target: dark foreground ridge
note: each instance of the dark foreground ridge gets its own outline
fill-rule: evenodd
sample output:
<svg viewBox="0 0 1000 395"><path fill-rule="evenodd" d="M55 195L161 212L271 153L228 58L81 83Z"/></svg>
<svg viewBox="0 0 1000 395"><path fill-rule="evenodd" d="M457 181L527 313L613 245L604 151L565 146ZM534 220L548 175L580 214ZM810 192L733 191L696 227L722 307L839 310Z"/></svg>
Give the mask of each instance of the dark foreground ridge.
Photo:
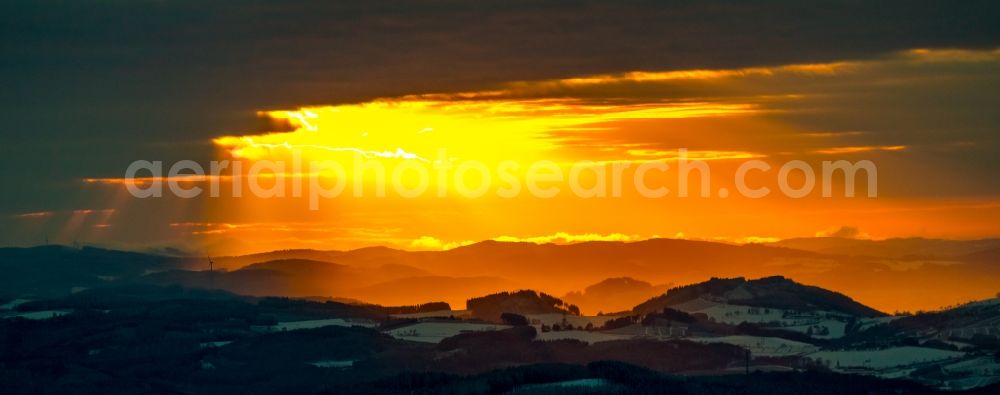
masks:
<svg viewBox="0 0 1000 395"><path fill-rule="evenodd" d="M88 290L57 298L1 300L0 341L0 386L5 394L81 393L85 394L177 393L181 394L312 393L347 394L390 393L646 394L841 393L938 393L949 386L968 385L970 378L979 380L964 393L987 394L1000 389L989 372L956 370L951 364L977 364L975 369L994 369L1000 357L996 336L980 333L965 340L958 333L947 342L926 337L938 327L954 332L997 319L997 303L972 304L952 311L898 318L889 324L864 328L856 321L843 337L821 336L760 323L716 321L704 313L689 313L669 307L655 313L606 317L585 317L573 314L561 300L531 291L496 294L474 300L481 312L478 319L441 303L392 307L314 300L243 296L216 290L131 285ZM867 349L908 349L956 353L942 364L922 363L902 379L879 379L876 371L848 373L818 356L823 350L848 350L863 345ZM787 343L806 351L768 354L768 348L731 341L745 337L769 344ZM959 339L976 347L963 353L955 352ZM578 323L586 319L605 319L601 325ZM738 309L768 309L772 307L743 306ZM698 286L713 288L719 279Z"/></svg>

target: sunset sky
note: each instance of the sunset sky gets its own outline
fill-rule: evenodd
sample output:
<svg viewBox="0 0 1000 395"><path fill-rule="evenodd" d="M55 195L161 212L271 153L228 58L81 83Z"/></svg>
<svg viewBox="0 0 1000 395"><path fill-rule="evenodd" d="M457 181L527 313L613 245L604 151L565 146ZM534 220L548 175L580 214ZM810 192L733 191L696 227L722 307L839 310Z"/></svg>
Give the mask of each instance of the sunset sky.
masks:
<svg viewBox="0 0 1000 395"><path fill-rule="evenodd" d="M0 161L0 245L27 246L49 242L219 255L292 248L346 249L377 245L435 251L487 239L562 242L668 237L746 243L810 236L976 238L1000 237L1000 110L1000 24L980 9L997 4L904 2L746 5L741 2L690 3L518 2L430 2L419 8L409 3L213 2L107 1L99 12L58 1L0 4L5 26L0 97L4 121ZM207 168L212 160L243 160L245 169L264 160L291 160L294 148L307 160L331 160L350 168L359 161L433 169L443 149L448 163L475 161L487 168L494 185L478 197L463 196L457 186L432 180L420 197L376 196L377 177L371 171L354 181L364 195L324 199L311 211L308 197L279 197L231 196L233 177L218 177L222 197L136 199L127 192L122 179L131 162L192 160ZM626 188L620 196L576 197L564 184L554 197L498 196L500 163L520 163L511 173L524 190L529 165L547 160L568 175L575 162L623 166L627 184L642 163L667 162L674 171L650 173L647 184L671 187L669 195L651 199ZM878 168L877 197L844 197L841 178L831 199L814 192L800 199L773 194L756 199L736 195L732 176L746 160L764 160L772 169L749 176L747 183L779 191L776 174L783 163L799 159L818 169L823 161L872 161ZM678 149L711 166L710 196L676 196ZM211 177L183 183L208 189ZM466 184L476 186L484 180L473 171ZM307 177L300 171L286 169L292 180ZM399 182L413 188L413 172ZM584 183L597 182L588 171Z"/></svg>

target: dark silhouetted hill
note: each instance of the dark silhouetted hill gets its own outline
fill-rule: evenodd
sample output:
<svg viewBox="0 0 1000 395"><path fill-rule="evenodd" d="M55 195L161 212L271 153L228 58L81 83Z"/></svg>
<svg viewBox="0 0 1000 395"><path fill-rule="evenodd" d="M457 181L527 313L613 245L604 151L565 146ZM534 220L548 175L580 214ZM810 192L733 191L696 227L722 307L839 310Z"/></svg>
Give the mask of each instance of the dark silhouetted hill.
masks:
<svg viewBox="0 0 1000 395"><path fill-rule="evenodd" d="M517 283L505 279L493 277L458 277L436 276L414 276L383 282L350 291L351 296L370 303L389 305L406 304L417 300L444 300L457 307L464 306L466 295L484 295L518 287Z"/></svg>
<svg viewBox="0 0 1000 395"><path fill-rule="evenodd" d="M637 313L648 313L661 311L665 308L700 298L733 304L762 307L807 311L821 310L838 312L860 317L879 317L885 314L855 301L845 295L814 286L802 285L784 277L776 276L752 280L747 280L741 277L728 279L714 278L709 281L670 289L665 295L651 299L635 307L633 311Z"/></svg>
<svg viewBox="0 0 1000 395"><path fill-rule="evenodd" d="M16 296L26 294L45 296L63 295L75 290L101 286L118 281L134 279L149 273L196 267L200 262L191 259L161 256L88 247L78 248L52 245L29 248L0 248L0 293Z"/></svg>
<svg viewBox="0 0 1000 395"><path fill-rule="evenodd" d="M581 306L586 306L586 313L591 314L598 312L612 312L629 310L637 304L663 293L671 286L667 285L653 285L647 282L627 277L616 277L607 279L587 287L582 291L574 291L566 294L562 298L565 302Z"/></svg>
<svg viewBox="0 0 1000 395"><path fill-rule="evenodd" d="M502 292L475 298L469 299L466 304L473 317L496 322L500 322L502 313L530 314L561 313L576 315L580 314L578 307L564 302L556 297L530 290L522 290L515 292Z"/></svg>
<svg viewBox="0 0 1000 395"><path fill-rule="evenodd" d="M951 258L986 250L1000 248L1000 239L960 240L950 240L919 238L893 238L881 240L858 239L834 237L816 237L812 238L795 238L782 240L768 245L778 246L827 254L854 256L864 256L886 258Z"/></svg>

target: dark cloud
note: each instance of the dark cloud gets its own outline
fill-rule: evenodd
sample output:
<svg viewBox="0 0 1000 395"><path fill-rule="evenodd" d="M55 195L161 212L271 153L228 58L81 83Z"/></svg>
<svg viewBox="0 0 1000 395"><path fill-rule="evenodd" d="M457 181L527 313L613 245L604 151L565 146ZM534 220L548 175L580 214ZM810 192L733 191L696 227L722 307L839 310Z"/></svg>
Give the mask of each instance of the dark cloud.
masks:
<svg viewBox="0 0 1000 395"><path fill-rule="evenodd" d="M11 213L73 208L102 203L79 188L79 178L118 176L133 159L208 159L214 151L207 141L213 136L259 130L256 110L354 101L409 93L482 89L505 81L542 79L633 70L724 68L870 58L895 50L918 47L992 48L1000 44L1000 3L992 1L937 2L913 1L766 2L608 1L416 1L156 1L114 0L95 2L50 0L46 1L8 1L0 4L0 82L0 139L0 182L5 186L0 201L0 212Z"/></svg>
<svg viewBox="0 0 1000 395"><path fill-rule="evenodd" d="M727 68L857 58L909 47L982 47L1000 43L996 2L771 2L755 5L744 2L476 2L454 1L395 2L348 1L338 2L290 1L122 1L91 3L72 1L14 2L3 6L6 41L3 72L11 83L3 97L5 104L24 107L56 103L78 105L85 100L99 112L117 107L156 106L196 103L213 108L265 108L301 103L326 103L421 91L480 88L496 82L642 69Z"/></svg>

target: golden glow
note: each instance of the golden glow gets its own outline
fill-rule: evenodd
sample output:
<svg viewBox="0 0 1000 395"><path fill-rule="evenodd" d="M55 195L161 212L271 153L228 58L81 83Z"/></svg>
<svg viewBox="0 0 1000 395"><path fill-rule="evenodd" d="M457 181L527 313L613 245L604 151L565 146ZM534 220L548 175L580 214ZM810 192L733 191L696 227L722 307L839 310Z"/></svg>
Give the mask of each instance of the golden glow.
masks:
<svg viewBox="0 0 1000 395"><path fill-rule="evenodd" d="M243 160L243 174L137 178L137 186L163 180L184 183L220 182L223 190L239 180L246 193L239 198L209 200L205 222L234 226L171 226L179 239L193 234L226 245L230 254L280 248L353 248L374 245L436 250L453 248L477 240L564 240L551 236L562 234L575 241L626 234L631 239L658 235L740 243L814 234L830 227L857 225L875 237L908 236L979 237L991 234L995 226L984 219L1000 217L991 205L972 215L959 208L915 210L937 206L941 202L894 196L873 200L833 201L808 198L792 201L778 196L757 200L717 197L716 188L734 189L731 174L746 159L761 159L774 166L769 173L752 172L764 179L751 179L748 185L779 189L772 179L783 161L798 159L812 163L840 159L908 158L922 152L903 138L866 129L867 117L841 123L837 111L853 102L846 92L871 81L888 91L925 77L939 78L938 69L920 71L947 62L1000 62L1000 51L975 51L919 49L870 60L711 70L647 70L530 81L514 81L475 91L413 94L364 102L260 112L276 130L214 138L218 159ZM712 199L648 199L630 195L612 199L497 197L492 191L480 200L457 197L450 185L441 199L432 183L427 198L403 199L398 196L370 199L375 173L363 173L364 196L330 199L317 211L308 210L303 198L253 198L246 190L248 168L261 161L292 160L297 151L303 162L333 160L351 169L359 159L394 166L414 164L432 169L443 162L474 160L486 165L497 183L496 164L510 159L523 165L515 175L524 182L526 165L542 160L551 161L565 171L576 161L637 166L651 162L666 162L675 169L682 147L688 159L711 162ZM268 184L279 178L311 177L309 169L284 168L256 174ZM673 185L677 176L653 173L648 185ZM86 184L128 185L124 178L89 178ZM413 185L412 173L401 178L404 184ZM809 123L828 118L838 122Z"/></svg>
<svg viewBox="0 0 1000 395"><path fill-rule="evenodd" d="M496 241L507 242L526 242L538 244L546 244L550 243L559 244L567 244L592 241L618 241L625 242L645 240L651 237L643 237L636 235L629 235L620 233L602 234L593 233L579 234L572 234L565 232L559 232L549 235L529 237L501 236L493 239Z"/></svg>
<svg viewBox="0 0 1000 395"><path fill-rule="evenodd" d="M287 149L301 148L306 160L336 160L356 154L368 158L406 159L432 163L443 148L450 159L471 159L489 163L507 159L529 160L546 158L552 160L559 159L559 143L553 139L552 132L621 119L663 119L733 115L753 112L754 105L746 104L676 103L610 104L589 103L578 99L453 101L402 100L382 100L361 104L311 108L294 111L275 111L267 113L269 117L287 120L297 130L256 136L230 136L217 138L213 141L237 158L257 159L268 158L287 158Z"/></svg>
<svg viewBox="0 0 1000 395"><path fill-rule="evenodd" d="M472 91L418 93L368 101L260 111L271 129L214 137L215 159L232 163L223 173L82 179L82 187L102 194L99 206L119 210L71 209L6 214L21 228L8 232L66 243L98 233L135 243L124 248L149 248L148 240L162 240L162 246L214 256L300 248L342 250L380 245L418 251L404 263L435 276L471 277L508 275L522 286L560 295L611 277L627 275L658 284L704 281L707 276L760 276L782 274L845 292L883 309L925 308L997 291L989 279L949 280L963 288L939 293L916 291L895 301L883 281L875 281L867 261L857 272L831 270L832 258L794 258L749 264L738 259L719 259L722 268L710 274L679 256L644 266L615 256L580 274L570 264L556 272L540 273L538 265L507 273L482 273L511 262L471 265L462 248L483 240L536 244L633 243L660 237L742 244L771 242L786 238L816 236L880 239L894 237L961 238L995 237L1000 217L1000 198L969 191L994 191L983 187L984 145L995 141L980 135L990 124L988 86L995 85L1000 51L915 49L875 59L730 69L646 70L505 83ZM870 160L878 166L879 198L867 198L867 177L858 171L856 198L845 198L847 171L833 173L832 198L821 197L819 182L808 196L796 199L780 193L779 168L794 160L812 167L817 177L825 176L818 164L842 160ZM307 167L311 161L333 161L347 170L345 192L311 207L308 189L296 195L295 182L330 182L341 177ZM542 188L559 187L563 193L541 198L528 193L529 166L545 161L568 177L576 170L588 195L576 192L562 182L543 182ZM411 197L393 192L394 169L417 166L433 177L422 195ZM491 177L494 186L478 198L466 196L455 182L457 166L471 160L483 165L487 174L465 173L466 190ZM738 196L734 173L752 159L770 165L747 172L746 186L771 190L763 199ZM710 174L690 173L689 197L679 197L680 168L688 160L710 165ZM502 196L497 190L507 186L499 166L510 161L521 166L507 175L520 183L521 192ZM163 199L134 199L124 188L156 185L163 187ZM205 190L200 198L171 196L168 182ZM430 251L447 251L455 264L444 269L425 259ZM884 262L886 279L924 262ZM634 185L670 190L664 197L639 196ZM654 168L641 183L634 182L638 167L660 163L666 170ZM795 170L787 183L795 187L806 184L807 172ZM421 182L411 170L397 180L410 189ZM615 194L612 168L621 165L622 194ZM285 165L250 174L253 167L281 161ZM400 291L401 303L424 303L407 292ZM438 180L438 170L450 166L447 185ZM274 194L251 193L253 181L263 189ZM207 197L210 189L223 191L219 197ZM931 274L926 284L935 284L940 278ZM388 193L380 194L376 186L387 185ZM449 295L460 300L477 294Z"/></svg>
<svg viewBox="0 0 1000 395"><path fill-rule="evenodd" d="M690 160L708 161L713 160L740 159L748 159L761 157L765 155L742 151L720 151L704 150L696 151L686 150L685 157ZM672 161L680 159L678 151L657 150L647 149L630 149L626 151L629 155L639 157L650 157L662 161Z"/></svg>
<svg viewBox="0 0 1000 395"><path fill-rule="evenodd" d="M46 218L51 217L54 213L46 211L47 212L32 212L19 214L15 215L16 218L27 219L42 218Z"/></svg>
<svg viewBox="0 0 1000 395"><path fill-rule="evenodd" d="M907 147L903 145L895 145L891 146L861 146L839 147L834 147L816 150L816 153L825 154L847 154L868 152L877 151L901 151L906 149Z"/></svg>
<svg viewBox="0 0 1000 395"><path fill-rule="evenodd" d="M442 100L495 99L531 96L564 89L581 88L628 84L651 84L675 82L726 82L748 77L772 77L780 75L831 75L849 70L861 66L863 62L830 62L832 63L796 64L773 67L758 67L737 69L658 71L637 71L538 81L521 81L504 84L500 89L461 93L413 95L411 98Z"/></svg>
<svg viewBox="0 0 1000 395"><path fill-rule="evenodd" d="M476 242L471 240L452 242L446 242L432 236L422 236L413 240L409 243L408 247L413 250L450 250L459 247L473 244Z"/></svg>
<svg viewBox="0 0 1000 395"><path fill-rule="evenodd" d="M774 121L772 117L801 102L818 98L801 83L826 83L872 75L892 77L892 67L908 68L929 58L959 62L1000 56L994 52L973 53L933 50L915 50L883 59L716 70L640 71L536 81L516 81L480 91L418 94L358 103L261 112L291 130L215 138L222 159L241 159L252 163L265 160L289 160L299 154L304 162L331 160L350 168L360 159L394 166L408 161L432 169L444 162L474 160L485 164L496 181L496 164L510 159L523 165L516 177L525 178L524 167L540 160L550 161L566 170L576 161L637 166L650 162L666 162L677 167L678 148L687 147L686 159L712 162L711 186L733 188L731 177L737 165L748 159L764 159L776 167L788 159L830 160L832 155L890 155L911 150L905 144L863 145L868 131L811 129ZM899 205L898 200L829 202L806 198L791 206L780 197L752 201L731 198L660 201L629 196L610 200L513 198L500 200L492 192L482 199L460 199L448 185L445 198L439 198L433 183L428 198L406 199L391 196L370 200L375 173L365 172L361 181L366 186L364 198L339 198L327 203L319 212L305 211L303 203L243 197L217 206L224 212L250 226L190 229L186 231L260 241L273 237L307 246L337 245L346 248L380 244L419 250L446 250L484 239L542 242L570 242L592 240L639 240L656 235L738 243L765 242L798 235L808 235L852 221L874 235L891 236L907 229L919 229L901 213L899 220L865 221L856 212ZM748 184L777 190L773 169L760 180L752 179ZM650 185L676 182L675 175L655 176ZM279 169L292 178L310 174L307 169ZM614 212L617 219L581 215L588 212ZM962 232L980 232L985 224L962 226ZM764 220L747 213L783 213ZM412 173L402 177L403 184L414 185ZM212 180L179 175L178 181ZM269 224L283 221L290 224L288 229ZM791 215L792 206L802 211ZM221 182L234 181L221 175Z"/></svg>
<svg viewBox="0 0 1000 395"><path fill-rule="evenodd" d="M917 61L934 62L971 62L994 61L1000 56L1000 48L992 50L977 50L955 49L933 49L919 48L903 52L910 59Z"/></svg>

